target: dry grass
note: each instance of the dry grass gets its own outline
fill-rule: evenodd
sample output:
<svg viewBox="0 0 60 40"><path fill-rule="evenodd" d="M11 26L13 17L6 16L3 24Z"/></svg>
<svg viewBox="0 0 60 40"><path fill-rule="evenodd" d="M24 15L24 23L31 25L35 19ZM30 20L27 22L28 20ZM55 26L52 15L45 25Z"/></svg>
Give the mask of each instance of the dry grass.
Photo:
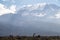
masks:
<svg viewBox="0 0 60 40"><path fill-rule="evenodd" d="M11 36L0 37L0 40L60 40L60 36L33 36L35 37L31 36L13 36L9 35Z"/></svg>

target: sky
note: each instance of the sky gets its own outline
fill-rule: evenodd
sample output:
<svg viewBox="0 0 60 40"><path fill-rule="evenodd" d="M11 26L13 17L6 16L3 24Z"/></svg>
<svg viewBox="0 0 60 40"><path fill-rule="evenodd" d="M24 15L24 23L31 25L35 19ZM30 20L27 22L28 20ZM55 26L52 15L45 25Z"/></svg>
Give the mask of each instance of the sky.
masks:
<svg viewBox="0 0 60 40"><path fill-rule="evenodd" d="M60 0L0 0L0 12L1 10L0 15L2 15L8 13L15 13L20 7L24 5L28 5L32 4L32 5L40 3L44 3L51 4L55 4L59 6L60 6ZM14 9L14 10L13 11L13 9ZM3 13L3 11L4 11L4 12Z"/></svg>
<svg viewBox="0 0 60 40"><path fill-rule="evenodd" d="M17 0L19 1L15 0L0 0L0 3L5 4L7 6L14 4L18 6L18 5L22 6L21 5L33 4L46 2L47 3L57 4L58 5L60 1L60 0Z"/></svg>

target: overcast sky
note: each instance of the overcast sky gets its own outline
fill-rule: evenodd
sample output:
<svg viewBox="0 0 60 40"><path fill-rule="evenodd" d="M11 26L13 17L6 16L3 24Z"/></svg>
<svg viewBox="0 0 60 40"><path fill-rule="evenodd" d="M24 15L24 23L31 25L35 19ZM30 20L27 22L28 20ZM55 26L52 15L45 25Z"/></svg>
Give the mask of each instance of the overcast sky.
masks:
<svg viewBox="0 0 60 40"><path fill-rule="evenodd" d="M33 4L46 2L46 3L50 3L59 5L59 2L60 0L0 0L0 3L2 3L6 5L7 6L14 4L18 6L21 5Z"/></svg>
<svg viewBox="0 0 60 40"><path fill-rule="evenodd" d="M15 13L20 7L24 5L28 5L32 4L33 6L33 4L44 3L51 4L55 4L59 6L60 6L60 0L0 0L0 15L8 13ZM4 11L4 12L3 13L3 11Z"/></svg>

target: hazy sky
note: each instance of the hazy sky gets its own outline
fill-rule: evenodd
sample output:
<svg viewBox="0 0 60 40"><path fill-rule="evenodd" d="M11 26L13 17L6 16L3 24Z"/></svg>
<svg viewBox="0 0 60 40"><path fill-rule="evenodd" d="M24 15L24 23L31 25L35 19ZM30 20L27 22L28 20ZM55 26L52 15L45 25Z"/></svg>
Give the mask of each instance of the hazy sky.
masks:
<svg viewBox="0 0 60 40"><path fill-rule="evenodd" d="M0 0L0 12L1 10L0 15L7 13L16 13L14 12L18 10L16 9L18 9L22 6L24 5L28 5L32 4L33 6L33 4L44 3L51 4L55 4L60 6L60 0ZM4 12L3 13L3 11L4 11Z"/></svg>
<svg viewBox="0 0 60 40"><path fill-rule="evenodd" d="M41 3L46 2L44 3L49 3L60 5L60 4L59 4L60 0L0 0L0 3L2 3L6 5L6 6L14 4L18 6L21 5L32 4Z"/></svg>

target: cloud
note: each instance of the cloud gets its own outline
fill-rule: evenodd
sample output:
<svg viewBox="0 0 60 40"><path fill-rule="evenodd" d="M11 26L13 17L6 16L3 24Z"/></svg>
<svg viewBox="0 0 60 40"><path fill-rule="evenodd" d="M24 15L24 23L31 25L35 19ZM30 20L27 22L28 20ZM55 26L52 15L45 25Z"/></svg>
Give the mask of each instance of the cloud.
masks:
<svg viewBox="0 0 60 40"><path fill-rule="evenodd" d="M1 0L4 2L10 2L15 3L15 0Z"/></svg>
<svg viewBox="0 0 60 40"><path fill-rule="evenodd" d="M47 14L41 13L34 13L36 14L32 13L31 14L31 15L28 13L23 13L22 16L30 16L28 15L32 16L41 17L43 17Z"/></svg>
<svg viewBox="0 0 60 40"><path fill-rule="evenodd" d="M16 5L11 5L10 8L11 12L14 13L15 13L16 9Z"/></svg>
<svg viewBox="0 0 60 40"><path fill-rule="evenodd" d="M7 0L3 0L1 1L5 1Z"/></svg>
<svg viewBox="0 0 60 40"><path fill-rule="evenodd" d="M11 3L15 3L15 0L9 0L13 2Z"/></svg>
<svg viewBox="0 0 60 40"><path fill-rule="evenodd" d="M41 8L41 10L45 7L46 3L36 3L38 4L35 4L31 5L33 4L28 5L24 5L20 8L26 8L32 10L34 10L38 8Z"/></svg>
<svg viewBox="0 0 60 40"><path fill-rule="evenodd" d="M0 15L11 13L15 13L16 11L16 5L9 6L11 7L9 8L8 8L4 5L0 3Z"/></svg>
<svg viewBox="0 0 60 40"><path fill-rule="evenodd" d="M37 5L41 7L43 7L47 4L45 3L38 3Z"/></svg>
<svg viewBox="0 0 60 40"><path fill-rule="evenodd" d="M34 16L39 17L43 17L47 14L41 13L37 14L39 13L35 14L32 15Z"/></svg>
<svg viewBox="0 0 60 40"><path fill-rule="evenodd" d="M56 14L55 13L55 18L60 19L60 12Z"/></svg>
<svg viewBox="0 0 60 40"><path fill-rule="evenodd" d="M55 0L57 2L60 0Z"/></svg>
<svg viewBox="0 0 60 40"><path fill-rule="evenodd" d="M22 12L23 12L22 16L30 16L28 15L33 16L40 17L44 17L46 14L42 12L42 13L37 10L43 10L45 8L46 4L47 3L37 3L39 4L30 5L32 4L28 5L23 5L20 9L19 13ZM22 9L23 9L23 10L22 11Z"/></svg>
<svg viewBox="0 0 60 40"><path fill-rule="evenodd" d="M56 19L60 19L60 11L57 11L55 15L54 13L54 15L49 17L50 18Z"/></svg>

